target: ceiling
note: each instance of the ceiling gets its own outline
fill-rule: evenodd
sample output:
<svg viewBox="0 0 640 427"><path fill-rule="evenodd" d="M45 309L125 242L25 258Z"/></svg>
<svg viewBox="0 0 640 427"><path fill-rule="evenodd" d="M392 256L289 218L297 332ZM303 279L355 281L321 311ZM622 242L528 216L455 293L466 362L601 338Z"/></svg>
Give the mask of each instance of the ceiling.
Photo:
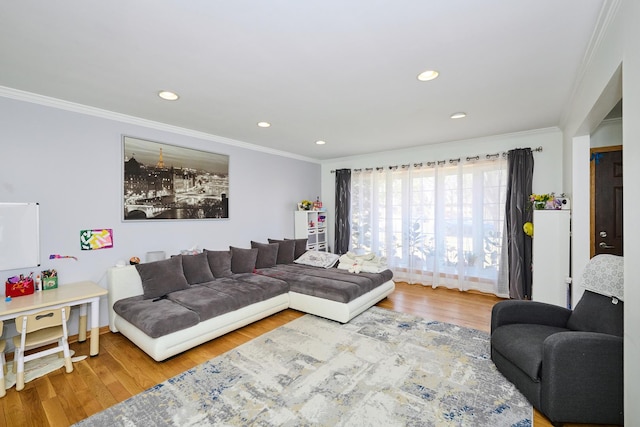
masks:
<svg viewBox="0 0 640 427"><path fill-rule="evenodd" d="M388 0L302 0L198 0L184 1L150 0L76 1L0 0L0 86L15 89L201 132L317 160L558 126L569 102L597 24L605 0ZM429 82L418 81L417 74L428 69L438 70L441 76ZM181 99L171 102L160 99L156 94L164 89L177 92ZM450 119L451 113L467 112L466 119ZM271 122L271 128L257 127L259 120ZM326 140L326 145L315 145L315 140Z"/></svg>

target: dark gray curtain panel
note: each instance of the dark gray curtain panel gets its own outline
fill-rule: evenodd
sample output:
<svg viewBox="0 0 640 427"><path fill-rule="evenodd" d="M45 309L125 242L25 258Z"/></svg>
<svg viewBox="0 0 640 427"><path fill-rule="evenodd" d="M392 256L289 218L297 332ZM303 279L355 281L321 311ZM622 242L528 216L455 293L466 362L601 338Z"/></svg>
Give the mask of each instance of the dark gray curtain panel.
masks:
<svg viewBox="0 0 640 427"><path fill-rule="evenodd" d="M350 234L350 214L351 192L351 169L340 169L335 172L336 179L335 190L335 227L334 254L344 254L349 250Z"/></svg>
<svg viewBox="0 0 640 427"><path fill-rule="evenodd" d="M524 223L532 220L533 211L529 204L529 198L532 193L532 183L534 164L533 154L530 148L509 150L508 155L508 175L505 215L507 234L509 284L509 294L512 299L531 299L532 275L532 239L524 234L523 227Z"/></svg>

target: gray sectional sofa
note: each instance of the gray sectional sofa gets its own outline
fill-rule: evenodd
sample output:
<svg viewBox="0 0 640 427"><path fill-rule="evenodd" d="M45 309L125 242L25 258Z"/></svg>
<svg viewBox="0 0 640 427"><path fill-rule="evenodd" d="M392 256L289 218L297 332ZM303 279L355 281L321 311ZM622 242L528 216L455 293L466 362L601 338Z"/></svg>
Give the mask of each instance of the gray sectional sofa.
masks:
<svg viewBox="0 0 640 427"><path fill-rule="evenodd" d="M376 273L352 273L334 268L324 268L331 265L331 254L312 253L313 265L304 265L306 242L291 240L270 240L269 243L252 242L252 249L231 247L229 251L205 251L199 254L174 256L166 260L132 266L110 268L107 273L109 296L109 324L111 332L120 332L154 359L160 361L243 326L287 308L291 308L344 323L383 299L395 289L390 269ZM319 257L329 258L324 266L315 266Z"/></svg>

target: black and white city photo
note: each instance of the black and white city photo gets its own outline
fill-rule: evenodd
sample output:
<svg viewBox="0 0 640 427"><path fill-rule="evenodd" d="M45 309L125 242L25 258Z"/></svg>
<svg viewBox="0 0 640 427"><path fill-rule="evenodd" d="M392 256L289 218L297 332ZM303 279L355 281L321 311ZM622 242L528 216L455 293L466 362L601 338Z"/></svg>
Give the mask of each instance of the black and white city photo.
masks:
<svg viewBox="0 0 640 427"><path fill-rule="evenodd" d="M148 220L217 219L228 218L229 194L229 156L139 139L123 135L123 221Z"/></svg>

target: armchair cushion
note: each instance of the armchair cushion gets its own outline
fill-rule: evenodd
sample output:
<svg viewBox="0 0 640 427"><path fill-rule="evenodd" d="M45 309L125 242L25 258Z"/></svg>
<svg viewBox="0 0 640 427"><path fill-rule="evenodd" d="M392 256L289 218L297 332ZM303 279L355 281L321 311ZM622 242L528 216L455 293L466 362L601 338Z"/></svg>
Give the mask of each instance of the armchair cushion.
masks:
<svg viewBox="0 0 640 427"><path fill-rule="evenodd" d="M603 333L623 337L623 303L619 301L613 303L611 297L595 293L586 290L570 317L567 324L568 328L575 331L583 331Z"/></svg>
<svg viewBox="0 0 640 427"><path fill-rule="evenodd" d="M568 309L558 306L539 302L518 300L507 300L496 303L492 309L491 326L492 333L499 326L516 323L545 325L563 328L567 328L567 322L572 312Z"/></svg>
<svg viewBox="0 0 640 427"><path fill-rule="evenodd" d="M567 331L567 329L553 326L530 324L510 324L501 327L495 330L491 337L492 348L519 368L534 382L539 382L543 357L543 346L546 339L552 335L560 332Z"/></svg>

